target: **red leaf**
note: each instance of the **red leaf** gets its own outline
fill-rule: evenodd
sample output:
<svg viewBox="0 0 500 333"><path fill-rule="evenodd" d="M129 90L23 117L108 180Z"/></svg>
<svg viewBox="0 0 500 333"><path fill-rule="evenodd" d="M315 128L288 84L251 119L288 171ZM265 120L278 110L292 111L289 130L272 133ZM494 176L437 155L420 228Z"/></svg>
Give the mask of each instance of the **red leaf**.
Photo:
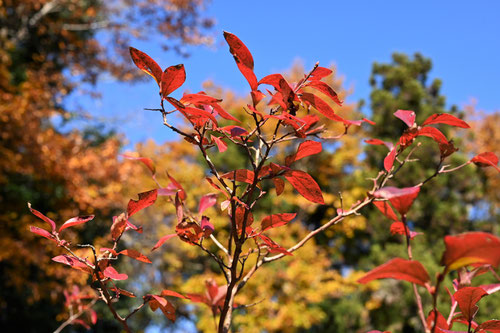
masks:
<svg viewBox="0 0 500 333"><path fill-rule="evenodd" d="M167 175L172 183L172 184L175 188L179 190L179 198L184 201L185 200L187 196L185 191L181 185L181 184L176 181L175 178L173 178L167 171Z"/></svg>
<svg viewBox="0 0 500 333"><path fill-rule="evenodd" d="M181 294L178 293L174 291L168 290L164 289L166 290L162 290L161 295L162 296L169 296L185 299L187 298Z"/></svg>
<svg viewBox="0 0 500 333"><path fill-rule="evenodd" d="M197 243L203 235L203 231L201 227L195 222L182 221L184 222L178 224L175 229L178 237L183 241L193 245L197 244Z"/></svg>
<svg viewBox="0 0 500 333"><path fill-rule="evenodd" d="M224 31L224 37L230 48L230 52L233 56L235 60L240 71L248 82L252 90L257 90L258 85L257 83L257 79L253 71L254 67L254 63L253 58L250 52L243 42L236 36L234 34Z"/></svg>
<svg viewBox="0 0 500 333"><path fill-rule="evenodd" d="M296 213L283 213L279 214L275 214L268 216L264 217L262 221L261 222L261 232L263 232L269 229L285 225L296 217Z"/></svg>
<svg viewBox="0 0 500 333"><path fill-rule="evenodd" d="M490 234L482 232L471 232L453 236L446 236L444 239L446 249L441 260L441 264L447 266L449 270L453 270L472 264L489 264L496 267L500 264L500 238Z"/></svg>
<svg viewBox="0 0 500 333"><path fill-rule="evenodd" d="M211 105L222 101L222 99L218 99L214 97L207 95L204 93L200 93L196 94L184 94L180 101L184 104L202 104Z"/></svg>
<svg viewBox="0 0 500 333"><path fill-rule="evenodd" d="M411 187L403 188L389 187L385 187L378 190L373 193L374 197L378 198L382 198L390 201L394 208L402 215L406 214L416 197L417 197L421 187Z"/></svg>
<svg viewBox="0 0 500 333"><path fill-rule="evenodd" d="M393 143L385 141L383 141L379 139L366 139L368 140L364 140L364 142L369 144L376 145L384 145L390 150L392 150L394 146Z"/></svg>
<svg viewBox="0 0 500 333"><path fill-rule="evenodd" d="M128 204L127 209L128 217L130 217L139 211L145 208L154 204L157 198L157 189L156 189L140 193L138 194L139 198L140 199L136 200L131 199Z"/></svg>
<svg viewBox="0 0 500 333"><path fill-rule="evenodd" d="M416 261L407 260L399 258L395 258L384 264L375 268L366 274L366 275L357 281L364 284L376 279L390 278L394 279L407 281L424 286L430 281L429 275L420 262Z"/></svg>
<svg viewBox="0 0 500 333"><path fill-rule="evenodd" d="M476 332L481 332L481 330L484 330L489 331L493 333L497 333L500 332L500 320L489 320L485 322L484 322L481 324L476 328Z"/></svg>
<svg viewBox="0 0 500 333"><path fill-rule="evenodd" d="M216 125L214 126L218 126L218 123L213 113L201 109L190 107L186 107L182 109L177 109L183 114L210 120Z"/></svg>
<svg viewBox="0 0 500 333"><path fill-rule="evenodd" d="M89 309L89 313L91 322L94 326L95 325L97 321L97 314L95 310L91 309Z"/></svg>
<svg viewBox="0 0 500 333"><path fill-rule="evenodd" d="M73 256L67 255L58 255L60 256L53 257L52 260L56 262L57 262L71 266L71 267L85 272L91 274L92 272L92 268L87 265L79 260L79 259Z"/></svg>
<svg viewBox="0 0 500 333"><path fill-rule="evenodd" d="M163 73L161 77L161 81L160 88L162 98L166 98L167 96L178 88L184 83L186 79L186 75L183 63L177 65L168 67Z"/></svg>
<svg viewBox="0 0 500 333"><path fill-rule="evenodd" d="M393 210L387 201L374 201L372 202L385 216L394 221L398 221L398 218Z"/></svg>
<svg viewBox="0 0 500 333"><path fill-rule="evenodd" d="M495 284L481 285L480 287L484 290L489 294L495 293L496 292L500 290L500 283L497 283Z"/></svg>
<svg viewBox="0 0 500 333"><path fill-rule="evenodd" d="M469 322L473 319L478 310L478 306L475 304L483 297L488 295L482 288L478 287L465 287L460 289L453 295L455 300L456 300L461 311L465 318Z"/></svg>
<svg viewBox="0 0 500 333"><path fill-rule="evenodd" d="M147 263L152 263L149 258L142 254L138 251L133 249L127 249L120 251L119 254L125 255L134 259L140 261Z"/></svg>
<svg viewBox="0 0 500 333"><path fill-rule="evenodd" d="M409 229L406 225L406 229L404 223L400 222L401 221L396 221L391 224L390 231L392 235L398 234L402 235L406 235L406 232L409 232L410 238L411 239L420 234L422 233L420 233L409 230Z"/></svg>
<svg viewBox="0 0 500 333"><path fill-rule="evenodd" d="M335 114L334 110L325 102L320 98L313 94L303 92L300 98L304 101L308 102L310 104L321 113L328 118L333 120L335 121L339 121L339 116Z"/></svg>
<svg viewBox="0 0 500 333"><path fill-rule="evenodd" d="M444 329L448 329L450 328L445 317L438 311L437 312L437 322L435 327L438 328ZM430 330L434 327L434 323L436 315L434 310L431 310L428 315L427 319L426 320L427 326Z"/></svg>
<svg viewBox="0 0 500 333"><path fill-rule="evenodd" d="M48 231L44 229L39 228L34 226L30 226L30 232L37 234L50 240L55 241L56 241L53 235Z"/></svg>
<svg viewBox="0 0 500 333"><path fill-rule="evenodd" d="M337 105L342 106L343 101L339 98L336 92L327 84L321 81L317 80L312 80L314 81L310 81L306 86L311 87L321 92L326 95L334 101Z"/></svg>
<svg viewBox="0 0 500 333"><path fill-rule="evenodd" d="M417 136L425 136L430 137L439 144L448 144L448 140L443 133L439 131L439 130L433 127L424 127L417 131Z"/></svg>
<svg viewBox="0 0 500 333"><path fill-rule="evenodd" d="M331 70L327 68L317 66L312 72L309 78L309 80L320 80L323 78L332 74L332 70Z"/></svg>
<svg viewBox="0 0 500 333"><path fill-rule="evenodd" d="M116 271L112 266L108 266L103 272L104 276L110 278L114 280L125 280L129 277L128 276L127 274L121 274Z"/></svg>
<svg viewBox="0 0 500 333"><path fill-rule="evenodd" d="M434 114L427 118L422 125L423 126L434 124L438 124L440 123L463 128L470 128L470 126L464 121L450 114L442 113L440 114Z"/></svg>
<svg viewBox="0 0 500 333"><path fill-rule="evenodd" d="M287 255L293 256L293 254L281 246L279 245L270 238L262 234L258 234L257 236L264 241L264 242L268 247L270 252L273 253L281 253Z"/></svg>
<svg viewBox="0 0 500 333"><path fill-rule="evenodd" d="M33 214L47 223L51 226L53 233L56 229L56 225L55 222L40 212L32 208L30 203L28 203L28 207L30 210L32 214Z"/></svg>
<svg viewBox="0 0 500 333"><path fill-rule="evenodd" d="M95 217L94 215L90 215L88 216L82 216L74 217L68 220L60 227L59 232L60 232L65 229L72 226L85 223L91 220Z"/></svg>
<svg viewBox="0 0 500 333"><path fill-rule="evenodd" d="M175 309L172 304L162 297L155 295L147 295L144 297L149 297L150 299L148 303L152 311L156 311L159 307L162 312L166 318L167 318L173 322L175 322L176 317L175 314Z"/></svg>
<svg viewBox="0 0 500 333"><path fill-rule="evenodd" d="M244 182L249 184L253 184L254 178L254 172L250 170L244 169L239 169L237 170L228 172L220 177L241 182Z"/></svg>
<svg viewBox="0 0 500 333"><path fill-rule="evenodd" d="M183 221L184 216L184 212L182 203L180 200L178 193L177 193L175 197L175 206L176 210L177 222L180 223Z"/></svg>
<svg viewBox="0 0 500 333"><path fill-rule="evenodd" d="M215 136L211 135L211 140L215 143L217 147L219 152L221 153L227 150L227 145L224 141L219 138Z"/></svg>
<svg viewBox="0 0 500 333"><path fill-rule="evenodd" d="M150 57L145 53L137 49L131 47L129 48L131 57L135 65L146 73L153 77L156 81L159 86L161 81L162 75L162 71L160 66Z"/></svg>
<svg viewBox="0 0 500 333"><path fill-rule="evenodd" d="M235 220L237 228L238 231L242 231L243 223L245 219L245 214L246 216L246 227L248 227L252 225L254 221L254 218L252 212L246 208L242 206L238 206L236 209L235 214Z"/></svg>
<svg viewBox="0 0 500 333"><path fill-rule="evenodd" d="M414 125L416 116L414 111L406 110L397 110L393 115L400 119L407 124L408 127L412 127Z"/></svg>
<svg viewBox="0 0 500 333"><path fill-rule="evenodd" d="M201 227L204 233L205 238L206 237L209 237L213 232L214 231L214 227L209 218L205 216L203 216L201 222Z"/></svg>
<svg viewBox="0 0 500 333"><path fill-rule="evenodd" d="M223 109L219 104L211 104L211 105L218 114L223 118L228 120L232 120L238 122L240 122L241 121L234 117Z"/></svg>
<svg viewBox="0 0 500 333"><path fill-rule="evenodd" d="M317 154L321 152L322 150L322 145L321 143L316 141L308 140L309 141L302 142L299 146L296 153L293 155L287 156L285 160L285 164L288 166L292 164L294 162L308 156Z"/></svg>
<svg viewBox="0 0 500 333"><path fill-rule="evenodd" d="M201 214L208 208L214 206L216 203L217 199L217 195L212 193L210 194L203 195L200 201L199 206L198 213Z"/></svg>
<svg viewBox="0 0 500 333"><path fill-rule="evenodd" d="M387 172L391 172L390 171L392 168L396 157L397 147L398 146L394 146L387 155L384 159L384 167Z"/></svg>
<svg viewBox="0 0 500 333"><path fill-rule="evenodd" d="M284 179L278 178L273 178L273 180L276 190L276 195L278 196L282 194L284 189L285 184L283 180Z"/></svg>
<svg viewBox="0 0 500 333"><path fill-rule="evenodd" d="M485 167L492 166L500 172L500 168L497 167L498 162L499 160L497 156L492 152L485 152L478 155L471 159L471 162L475 163L477 166L481 167Z"/></svg>
<svg viewBox="0 0 500 333"><path fill-rule="evenodd" d="M284 176L297 191L305 198L310 201L315 203L324 204L324 201L321 190L319 186L316 182L310 175L305 172L297 170L291 170L286 172L285 172Z"/></svg>
<svg viewBox="0 0 500 333"><path fill-rule="evenodd" d="M152 175L155 175L156 170L153 162L150 158L142 157L138 157L126 154L121 154L121 156L127 159L134 160L138 160L141 162L151 171Z"/></svg>
<svg viewBox="0 0 500 333"><path fill-rule="evenodd" d="M163 245L163 243L169 239L174 237L178 235L175 232L174 234L170 234L162 237L155 245L152 249L151 251L153 251L157 249L158 248Z"/></svg>

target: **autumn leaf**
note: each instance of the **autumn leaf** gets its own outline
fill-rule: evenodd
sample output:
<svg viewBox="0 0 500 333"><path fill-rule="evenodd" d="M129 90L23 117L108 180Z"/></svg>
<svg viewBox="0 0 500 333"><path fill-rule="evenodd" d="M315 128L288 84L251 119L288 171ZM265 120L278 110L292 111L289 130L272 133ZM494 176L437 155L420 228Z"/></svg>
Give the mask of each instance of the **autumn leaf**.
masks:
<svg viewBox="0 0 500 333"><path fill-rule="evenodd" d="M162 297L157 295L151 295L149 294L143 297L147 300L151 310L155 311L159 308L167 319L172 320L170 321L175 322L176 318L175 313L175 309L172 304Z"/></svg>
<svg viewBox="0 0 500 333"><path fill-rule="evenodd" d="M405 215L408 211L416 197L418 196L421 187L416 187L398 188L388 186L390 187L384 187L378 190L373 193L374 197L389 200L392 205L401 215Z"/></svg>
<svg viewBox="0 0 500 333"><path fill-rule="evenodd" d="M244 43L235 35L231 33L224 31L224 37L230 48L230 52L233 56L235 60L240 71L246 79L250 86L252 91L257 90L258 85L256 76L253 71L254 67L254 63L253 58L250 52Z"/></svg>
<svg viewBox="0 0 500 333"><path fill-rule="evenodd" d="M253 171L246 169L240 169L232 171L231 171L224 174L220 177L241 182L244 182L249 184L253 184L254 178L255 176Z"/></svg>
<svg viewBox="0 0 500 333"><path fill-rule="evenodd" d="M390 172L392 168L396 157L397 147L398 146L394 146L387 155L384 159L384 169L388 172Z"/></svg>
<svg viewBox="0 0 500 333"><path fill-rule="evenodd" d="M342 106L343 102L338 96L336 92L327 84L324 82L317 80L313 80L309 82L308 82L306 86L311 87L321 92L333 100L337 105Z"/></svg>
<svg viewBox="0 0 500 333"><path fill-rule="evenodd" d="M186 79L186 75L183 63L177 65L168 67L162 74L161 78L160 89L162 98L164 98L177 89L184 83Z"/></svg>
<svg viewBox="0 0 500 333"><path fill-rule="evenodd" d="M406 110L398 110L394 113L394 117L395 116L403 121L408 127L412 127L414 124L416 115L414 111Z"/></svg>
<svg viewBox="0 0 500 333"><path fill-rule="evenodd" d="M87 264L79 260L79 258L73 256L67 255L60 255L52 258L53 261L67 265L78 270L80 270L90 274L92 273L92 268L90 268L94 266L89 263Z"/></svg>
<svg viewBox="0 0 500 333"><path fill-rule="evenodd" d="M153 251L162 246L165 242L166 241L171 238L176 237L177 235L175 232L174 234L170 234L162 237L160 239L154 246L151 251Z"/></svg>
<svg viewBox="0 0 500 333"><path fill-rule="evenodd" d="M291 170L286 172L285 172L284 176L290 183L303 197L312 202L320 204L324 204L323 196L321 190L319 186L313 178L307 173L302 171L296 170Z"/></svg>
<svg viewBox="0 0 500 333"><path fill-rule="evenodd" d="M377 207L377 209L381 211L385 216L394 221L398 221L398 216L397 218L396 214L388 203L387 201L375 201L371 202Z"/></svg>
<svg viewBox="0 0 500 333"><path fill-rule="evenodd" d="M499 160L497 156L492 152L485 152L476 156L470 160L473 163L480 167L485 167L492 166L500 172L500 168L497 166Z"/></svg>
<svg viewBox="0 0 500 333"><path fill-rule="evenodd" d="M40 212L32 208L30 203L28 203L28 207L32 214L33 214L41 219L50 225L52 229L52 232L56 231L56 226L55 222Z"/></svg>
<svg viewBox="0 0 500 333"><path fill-rule="evenodd" d="M114 280L124 280L128 279L128 275L126 274L121 274L116 271L112 266L108 266L103 272L104 276L110 278Z"/></svg>
<svg viewBox="0 0 500 333"><path fill-rule="evenodd" d="M487 264L497 267L500 263L500 238L484 232L470 232L454 236L445 236L444 240L445 244L445 251L441 260L441 264L446 266L448 270L455 270L461 267L476 263Z"/></svg>
<svg viewBox="0 0 500 333"><path fill-rule="evenodd" d="M130 47L129 49L131 57L135 65L146 73L154 78L159 86L162 78L162 71L160 66L150 57L145 53L137 49Z"/></svg>
<svg viewBox="0 0 500 333"><path fill-rule="evenodd" d="M201 220L201 227L204 233L205 238L206 237L209 237L213 232L214 231L214 227L209 218L205 216L203 216Z"/></svg>
<svg viewBox="0 0 500 333"><path fill-rule="evenodd" d="M308 156L314 155L320 153L322 150L322 146L321 142L320 142L309 140L302 142L299 146L296 153L292 155L286 157L285 162L286 165L289 166L294 162Z"/></svg>
<svg viewBox="0 0 500 333"><path fill-rule="evenodd" d="M313 94L303 92L300 98L301 100L305 101L311 105L326 117L335 121L339 121L340 117L336 115L334 111L327 103L317 96Z"/></svg>
<svg viewBox="0 0 500 333"><path fill-rule="evenodd" d="M470 128L470 126L464 121L450 114L442 113L440 114L434 114L427 118L422 125L423 126L434 124L445 124L457 127L466 128Z"/></svg>
<svg viewBox="0 0 500 333"><path fill-rule="evenodd" d="M390 278L399 280L403 280L424 286L431 280L426 270L419 261L407 260L400 258L395 258L382 265L377 267L358 280L359 283L365 284L373 280L378 279Z"/></svg>
<svg viewBox="0 0 500 333"><path fill-rule="evenodd" d="M149 258L142 254L138 251L133 249L126 249L121 251L118 253L127 256L136 260L141 261L147 263L152 263Z"/></svg>
<svg viewBox="0 0 500 333"><path fill-rule="evenodd" d="M329 69L324 67L319 67L319 66L315 68L314 69L311 73L309 80L313 81L314 80L321 80L321 79L330 75L333 73L332 70Z"/></svg>
<svg viewBox="0 0 500 333"><path fill-rule="evenodd" d="M431 310L428 315L427 320L426 318L427 327L430 329L434 328L434 324L436 316L436 311L437 313L437 322L435 327L438 328L442 329L446 329L446 330L450 328L445 317L438 311Z"/></svg>
<svg viewBox="0 0 500 333"><path fill-rule="evenodd" d="M276 195L278 196L282 194L284 189L285 184L283 179L279 178L273 178L273 180L276 190Z"/></svg>
<svg viewBox="0 0 500 333"><path fill-rule="evenodd" d="M149 191L140 193L138 194L139 198L140 199L136 200L131 199L128 204L127 209L128 217L130 217L139 211L154 204L157 198L157 189L154 189Z"/></svg>
<svg viewBox="0 0 500 333"><path fill-rule="evenodd" d="M426 136L431 138L439 144L446 144L449 142L445 135L440 131L437 129L433 127L424 127L417 131L417 136Z"/></svg>
<svg viewBox="0 0 500 333"><path fill-rule="evenodd" d="M59 232L60 232L65 229L72 226L85 223L91 220L95 217L94 215L90 215L88 216L82 216L74 217L68 220L60 227Z"/></svg>
<svg viewBox="0 0 500 333"><path fill-rule="evenodd" d="M111 234L113 241L115 241L122 235L125 230L127 226L127 217L125 213L123 213L118 216L114 216L113 219L113 223L111 227Z"/></svg>
<svg viewBox="0 0 500 333"><path fill-rule="evenodd" d="M483 297L489 294L480 287L465 287L458 290L453 296L455 300L456 300L461 311L469 323L473 319L476 314L478 310L478 306L475 304Z"/></svg>
<svg viewBox="0 0 500 333"><path fill-rule="evenodd" d="M285 225L296 217L297 213L281 213L279 214L275 214L264 217L261 222L261 231L263 232L269 229Z"/></svg>
<svg viewBox="0 0 500 333"><path fill-rule="evenodd" d="M44 229L39 228L34 226L30 226L30 232L34 233L53 241L57 241L56 240L52 234L48 231Z"/></svg>
<svg viewBox="0 0 500 333"><path fill-rule="evenodd" d="M217 200L217 195L212 193L211 194L207 194L201 197L198 210L198 214L202 214L206 209L215 205Z"/></svg>

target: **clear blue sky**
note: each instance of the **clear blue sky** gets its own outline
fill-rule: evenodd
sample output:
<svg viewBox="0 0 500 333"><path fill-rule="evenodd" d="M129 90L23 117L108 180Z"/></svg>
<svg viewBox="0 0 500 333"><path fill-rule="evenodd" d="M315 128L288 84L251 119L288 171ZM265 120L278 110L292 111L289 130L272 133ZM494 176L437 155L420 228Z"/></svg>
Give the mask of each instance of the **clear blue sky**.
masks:
<svg viewBox="0 0 500 333"><path fill-rule="evenodd" d="M254 55L256 77L287 70L298 58L309 68L318 60L324 67L335 63L338 74L345 77L347 87L352 87L355 91L347 100L353 102L370 97L368 81L373 61L388 62L392 53L397 51L409 54L419 52L433 60L432 76L443 79L443 91L448 103L463 106L475 98L479 109L491 111L500 109L500 19L500 1L490 1L290 1L275 0L259 1L214 1L208 4L208 15L214 17L217 23L213 31L217 39L214 48L199 47L189 48L192 57L184 59L173 54L160 51L155 42L134 45L154 57L162 68L179 63L185 63L187 74L186 84L182 88L198 92L203 81L209 79L243 94L248 92L248 85L238 70L224 42L221 31L226 30L238 35ZM131 144L151 138L159 142L176 138L161 123L159 114L143 111L143 107L157 107L159 101L156 83L151 79L144 83L132 85L113 82L101 82L96 89L104 95L101 100L86 99L80 102L96 117L112 117L119 132L125 133Z"/></svg>

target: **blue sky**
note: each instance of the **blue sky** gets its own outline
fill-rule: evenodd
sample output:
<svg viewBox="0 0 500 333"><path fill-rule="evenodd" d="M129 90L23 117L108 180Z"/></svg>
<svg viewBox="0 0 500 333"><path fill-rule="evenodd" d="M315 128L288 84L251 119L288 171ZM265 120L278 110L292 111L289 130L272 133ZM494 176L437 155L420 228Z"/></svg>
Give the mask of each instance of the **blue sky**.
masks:
<svg viewBox="0 0 500 333"><path fill-rule="evenodd" d="M163 53L154 41L132 45L152 56L163 68L180 63L186 64L187 80L181 90L199 91L204 80L211 79L216 83L242 94L248 93L248 85L238 70L224 42L221 31L226 30L235 34L247 45L254 57L256 74L259 79L268 74L285 71L299 58L309 69L317 60L324 66L336 64L337 73L345 78L346 88L353 88L353 93L346 101L355 102L362 98L367 100L370 92L368 82L373 61L388 62L392 53L397 51L411 54L419 52L433 60L432 76L443 79L442 93L447 97L448 104L463 106L475 99L480 110L492 111L500 109L500 19L500 1L378 1L216 1L207 4L208 16L214 17L217 23L213 30L216 40L214 47L189 47L191 57L184 59L170 52ZM109 118L119 132L125 133L131 145L151 138L159 142L176 139L162 124L158 114L141 110L146 107L157 107L159 102L157 84L152 80L133 85L104 80L96 88L103 96L99 100L75 96L67 102L77 99L93 116Z"/></svg>

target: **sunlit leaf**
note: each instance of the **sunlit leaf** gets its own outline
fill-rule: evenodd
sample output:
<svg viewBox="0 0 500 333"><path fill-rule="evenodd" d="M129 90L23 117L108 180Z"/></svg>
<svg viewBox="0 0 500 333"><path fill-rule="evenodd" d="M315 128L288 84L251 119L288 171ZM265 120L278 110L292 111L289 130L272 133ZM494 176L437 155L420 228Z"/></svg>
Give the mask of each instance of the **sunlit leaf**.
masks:
<svg viewBox="0 0 500 333"><path fill-rule="evenodd" d="M388 278L407 281L424 286L431 280L426 270L419 261L406 260L399 258L395 258L384 264L375 268L357 281L364 284L376 279L381 279Z"/></svg>

